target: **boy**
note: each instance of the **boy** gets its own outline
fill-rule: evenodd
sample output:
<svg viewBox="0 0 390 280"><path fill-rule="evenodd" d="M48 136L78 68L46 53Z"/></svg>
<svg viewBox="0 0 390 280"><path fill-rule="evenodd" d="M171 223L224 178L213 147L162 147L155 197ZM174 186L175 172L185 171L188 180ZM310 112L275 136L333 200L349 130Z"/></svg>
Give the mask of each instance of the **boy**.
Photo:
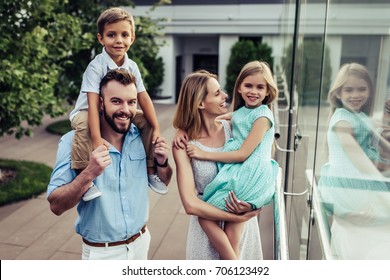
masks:
<svg viewBox="0 0 390 280"><path fill-rule="evenodd" d="M155 173L155 163L153 155L153 145L160 135L160 130L153 104L148 94L145 89L139 69L136 63L127 57L127 52L135 39L135 26L133 17L127 12L120 8L110 8L102 13L99 17L97 21L98 32L97 37L103 48L102 53L96 56L89 64L84 74L80 94L78 98L74 109L70 114L70 118L73 129L75 129L75 135L72 147L72 168L79 172L85 168L88 164L91 151L104 143L108 150L109 145L101 136L99 122L99 85L101 80L108 71L112 69L121 68L126 69L135 76L136 80L138 102L142 111L137 111L136 115L132 121L141 132L142 141L145 147L147 158L148 179L150 188L160 194L165 194L169 191L166 186ZM83 201L88 201L102 195L99 189L93 183L83 197Z"/></svg>

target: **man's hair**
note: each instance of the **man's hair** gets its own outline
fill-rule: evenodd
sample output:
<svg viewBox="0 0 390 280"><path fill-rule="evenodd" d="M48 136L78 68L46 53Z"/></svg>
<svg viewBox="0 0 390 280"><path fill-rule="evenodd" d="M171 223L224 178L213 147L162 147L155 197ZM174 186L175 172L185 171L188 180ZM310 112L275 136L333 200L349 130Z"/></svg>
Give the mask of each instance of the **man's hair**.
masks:
<svg viewBox="0 0 390 280"><path fill-rule="evenodd" d="M122 21L127 21L130 23L131 29L131 34L134 41L135 37L135 25L133 16L130 13L123 9L118 7L114 7L106 10L101 13L97 21L97 30L100 35L103 36L105 25L110 24L116 23Z"/></svg>
<svg viewBox="0 0 390 280"><path fill-rule="evenodd" d="M116 81L120 83L125 86L132 84L136 84L136 80L133 74L132 74L128 71L124 69L114 69L107 72L107 73L102 79L100 83L100 87L99 91L101 96L103 97L104 96L103 91L102 89L111 81Z"/></svg>

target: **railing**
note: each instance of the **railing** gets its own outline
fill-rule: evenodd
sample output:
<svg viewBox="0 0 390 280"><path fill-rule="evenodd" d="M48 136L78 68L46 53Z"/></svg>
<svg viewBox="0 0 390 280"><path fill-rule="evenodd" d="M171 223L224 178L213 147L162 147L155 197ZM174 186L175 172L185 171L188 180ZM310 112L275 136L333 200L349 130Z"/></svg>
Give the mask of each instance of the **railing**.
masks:
<svg viewBox="0 0 390 280"><path fill-rule="evenodd" d="M287 233L287 224L285 212L285 204L283 187L282 180L283 176L282 175L282 168L279 167L278 175L276 182L276 191L274 201L274 259L281 260L288 260L289 258L288 248Z"/></svg>
<svg viewBox="0 0 390 280"><path fill-rule="evenodd" d="M313 225L315 221L318 229L319 238L324 258L327 260L333 259L333 255L331 251L330 244L330 239L331 239L330 235L329 228L325 215L324 211L320 204L320 198L318 190L316 181L314 177L312 169L306 169L306 176L308 183L311 187L312 191L310 201L312 208L310 218Z"/></svg>

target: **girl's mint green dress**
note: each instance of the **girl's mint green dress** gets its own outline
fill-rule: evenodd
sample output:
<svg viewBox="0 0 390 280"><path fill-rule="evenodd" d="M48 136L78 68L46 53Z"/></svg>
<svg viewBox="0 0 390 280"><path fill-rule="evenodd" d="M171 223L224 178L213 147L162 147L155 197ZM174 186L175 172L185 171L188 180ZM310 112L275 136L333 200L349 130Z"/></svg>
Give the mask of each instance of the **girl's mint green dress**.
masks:
<svg viewBox="0 0 390 280"><path fill-rule="evenodd" d="M228 198L229 191L233 191L239 200L245 201L253 205L254 208L259 208L271 202L275 192L275 185L278 168L278 163L271 158L271 154L274 137L274 118L271 110L266 105L262 105L256 108L250 109L243 106L234 112L232 118L232 126L233 136L225 145L223 151L229 151L238 150L241 146L251 130L254 122L259 118L264 117L268 119L270 123L270 128L266 133L263 139L248 158L243 163L218 163L218 173L214 180L206 186L203 196L203 200L225 211L226 207L225 198Z"/></svg>

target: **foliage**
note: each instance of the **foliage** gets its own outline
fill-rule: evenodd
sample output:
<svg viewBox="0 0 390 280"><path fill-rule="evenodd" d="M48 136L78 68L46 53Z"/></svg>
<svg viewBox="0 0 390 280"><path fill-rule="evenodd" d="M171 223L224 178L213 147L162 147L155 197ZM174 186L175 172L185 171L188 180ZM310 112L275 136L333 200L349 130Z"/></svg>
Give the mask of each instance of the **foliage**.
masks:
<svg viewBox="0 0 390 280"><path fill-rule="evenodd" d="M47 182L49 181L52 170L51 168L43 164L26 161L2 160L0 162L0 169L7 170L11 170L16 173L16 177L8 181L0 183L0 206L25 199L28 199L41 194L47 190Z"/></svg>
<svg viewBox="0 0 390 280"><path fill-rule="evenodd" d="M65 113L78 96L83 72L90 61L101 49L96 38L96 21L99 14L108 7L119 6L133 6L132 0L110 0L106 1L86 0L67 0L63 1L51 0L21 0L17 1L3 0L0 4L0 28L2 32L0 39L0 136L7 134L14 134L18 138L31 134L31 126L40 125L44 115L55 117ZM149 81L153 87L157 87L162 83L161 59L157 58L158 46L153 39L157 32L156 22L152 22L148 17L138 18L137 38L133 48L139 48L135 54L140 57L130 57L137 61L145 80L147 86ZM153 77L149 78L146 69L152 69ZM163 3L168 1L159 1Z"/></svg>
<svg viewBox="0 0 390 280"><path fill-rule="evenodd" d="M298 48L296 58L296 63L294 69L294 84L299 94L300 103L304 105L317 104L319 100L322 101L326 100L326 97L330 87L331 71L329 49L326 45L324 50L323 42L320 39L314 38L306 39L302 43ZM291 75L292 63L292 44L285 50L285 55L282 59L282 63L286 73L287 81L291 81L292 73Z"/></svg>
<svg viewBox="0 0 390 280"><path fill-rule="evenodd" d="M40 0L34 1L22 0L18 1L2 0L0 4L0 28L2 32L0 39L0 69L1 73L0 80L0 136L14 133L17 138L31 134L29 127L21 125L24 120L27 125L39 125L43 116L47 114L53 117L62 114L65 110L62 100L57 98L53 89L60 78L64 65L70 63L70 59L73 53L83 48L84 40L79 40L83 35L79 19L63 12L65 2L52 0Z"/></svg>
<svg viewBox="0 0 390 280"><path fill-rule="evenodd" d="M71 124L69 120L70 119L68 119L60 121L56 122L55 122L46 127L46 131L53 134L61 135L61 136L72 130Z"/></svg>
<svg viewBox="0 0 390 280"><path fill-rule="evenodd" d="M231 54L227 68L227 73L226 90L229 96L232 96L235 81L243 66L247 63L254 60L259 60L267 62L270 66L272 70L273 64L272 49L267 44L263 43L256 43L250 40L243 40L234 44L231 50Z"/></svg>

